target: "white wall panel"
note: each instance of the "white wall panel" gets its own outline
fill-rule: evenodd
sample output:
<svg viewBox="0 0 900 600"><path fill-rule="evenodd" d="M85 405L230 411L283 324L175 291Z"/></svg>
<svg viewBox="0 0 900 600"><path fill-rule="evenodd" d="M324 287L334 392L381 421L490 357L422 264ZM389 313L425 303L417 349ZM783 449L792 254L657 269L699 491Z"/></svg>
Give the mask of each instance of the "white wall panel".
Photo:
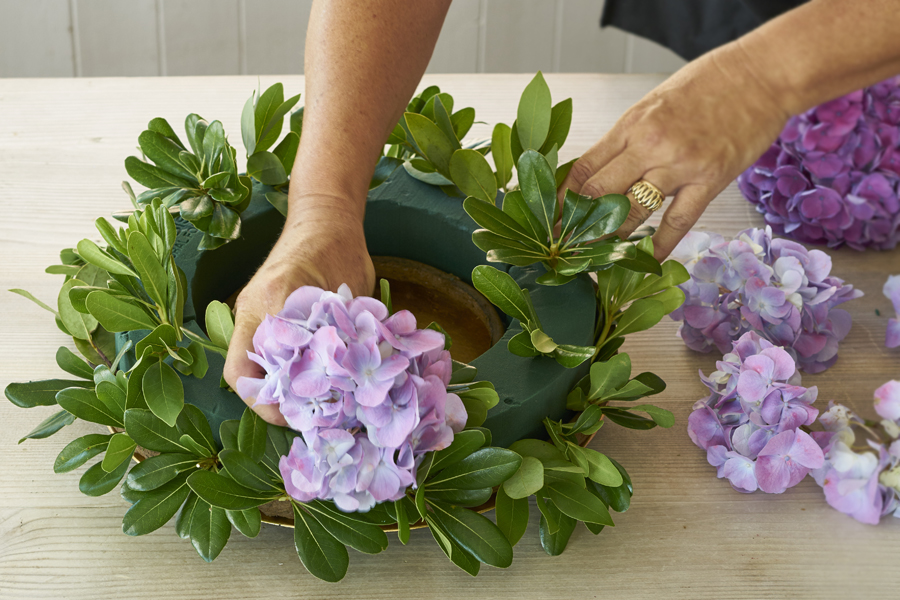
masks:
<svg viewBox="0 0 900 600"><path fill-rule="evenodd" d="M596 0L564 0L562 7L562 16L559 31L557 63L554 67L556 72L588 72L621 73L625 71L625 43L627 34L615 28L600 28L599 23L604 3Z"/></svg>
<svg viewBox="0 0 900 600"><path fill-rule="evenodd" d="M630 48L626 44L627 52L626 73L671 73L677 70L687 62L669 49L649 40L628 34Z"/></svg>
<svg viewBox="0 0 900 600"><path fill-rule="evenodd" d="M0 0L0 75L7 77L67 77L75 75L70 8L69 0Z"/></svg>
<svg viewBox="0 0 900 600"><path fill-rule="evenodd" d="M534 72L538 70L552 71L555 45L554 40L556 29L556 1L546 0L484 0L487 2L484 58L484 72L517 73Z"/></svg>
<svg viewBox="0 0 900 600"><path fill-rule="evenodd" d="M243 0L243 11L245 38L246 74L303 74L305 38L311 8L312 0Z"/></svg>
<svg viewBox="0 0 900 600"><path fill-rule="evenodd" d="M82 76L137 76L160 75L160 68L157 24L157 0L73 0L77 24Z"/></svg>
<svg viewBox="0 0 900 600"><path fill-rule="evenodd" d="M241 70L241 42L238 21L238 0L166 0L162 3L165 46L166 75L222 75L239 74Z"/></svg>
<svg viewBox="0 0 900 600"><path fill-rule="evenodd" d="M469 73L476 72L477 68L480 37L480 17L481 5L485 0L454 0L450 7L432 57L427 69L428 73Z"/></svg>

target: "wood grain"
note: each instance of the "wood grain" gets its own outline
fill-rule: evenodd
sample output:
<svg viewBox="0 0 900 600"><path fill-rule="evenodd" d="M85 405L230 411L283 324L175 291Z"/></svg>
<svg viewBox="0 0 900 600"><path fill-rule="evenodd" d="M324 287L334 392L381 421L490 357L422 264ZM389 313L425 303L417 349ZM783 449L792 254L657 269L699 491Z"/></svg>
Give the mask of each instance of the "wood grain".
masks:
<svg viewBox="0 0 900 600"><path fill-rule="evenodd" d="M637 489L632 508L597 538L579 527L562 557L548 558L539 546L535 514L509 570L484 567L476 580L449 564L426 531L413 531L411 544L403 547L392 537L390 550L374 557L352 552L350 573L340 585L323 584L307 574L295 556L290 530L265 526L258 539L244 540L237 532L219 559L207 566L169 524L149 536L131 540L120 531L126 505L115 493L99 498L83 497L76 488L81 471L56 476L51 470L55 456L71 439L100 428L79 422L50 439L15 444L53 409L22 410L0 401L0 599L49 598L114 599L140 597L183 599L308 598L635 598L894 598L900 582L900 521L888 518L880 527L864 526L830 509L811 479L779 496L738 494L720 479L684 432L691 404L705 393L696 372L713 370L716 356L691 353L676 336L677 324L666 320L650 332L630 336L626 346L638 371L654 370L670 385L657 401L677 415L674 429L635 432L608 425L592 444L626 465ZM0 288L23 287L50 302L61 281L42 270L55 262L59 249L95 235L93 219L128 206L118 184L125 176L122 160L135 149L137 135L151 118L165 115L177 129L188 111L222 120L233 144L240 144L239 114L246 96L257 87L257 77L130 79L0 80ZM822 375L804 377L805 384L820 386L820 407L832 398L870 415L872 391L881 383L900 374L900 352L882 347L889 304L879 291L888 273L900 273L900 252L833 251L834 273L865 291L867 296L846 305L855 321L836 365ZM580 154L598 139L628 106L663 79L655 76L548 75L555 100L573 96L576 116L561 161ZM1 384L61 375L52 357L64 339L47 314L18 296L0 292ZM437 83L456 96L458 106L476 106L480 121L511 121L528 75L456 76L426 76L422 85ZM728 235L763 222L731 185L704 215L698 227ZM302 77L285 77L286 94L302 91ZM277 80L263 76L262 87Z"/></svg>

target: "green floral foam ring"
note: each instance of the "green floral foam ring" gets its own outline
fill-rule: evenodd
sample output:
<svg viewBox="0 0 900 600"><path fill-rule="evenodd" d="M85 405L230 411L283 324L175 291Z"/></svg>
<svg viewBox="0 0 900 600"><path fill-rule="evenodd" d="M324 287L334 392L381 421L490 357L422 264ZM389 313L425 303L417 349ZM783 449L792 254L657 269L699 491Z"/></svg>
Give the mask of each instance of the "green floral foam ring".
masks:
<svg viewBox="0 0 900 600"><path fill-rule="evenodd" d="M470 284L473 267L484 264L507 270L521 287L528 289L546 332L555 340L566 344L591 345L597 307L591 281L584 273L565 286L547 287L534 282L545 271L542 265L520 268L486 261L484 253L472 244L471 233L478 227L462 209L462 199L449 197L439 188L415 180L400 168L383 184L369 193L364 230L369 251L374 256L391 256L419 261L454 275ZM494 446L508 446L520 438L547 436L541 421L546 417L557 420L566 417L566 396L576 382L587 373L588 363L568 370L549 357L522 358L508 352L507 341L522 329L513 321L500 341L470 364L478 368L478 380L492 381L501 401L489 412L484 426L491 430ZM206 304L214 300L223 300L250 278L273 246L285 218L264 198L272 188L255 183L251 205L242 214L242 237L210 252L197 250L202 234L179 218L174 253L177 264L184 270L188 284L184 318L186 327L201 333ZM238 396L218 386L225 359L208 351L209 369L204 379L182 375L186 401L198 407L209 419L217 439L221 421L240 418L245 406ZM147 332L136 331L116 335L117 349L128 339L138 342ZM135 359L132 351L122 359L123 368L130 368Z"/></svg>

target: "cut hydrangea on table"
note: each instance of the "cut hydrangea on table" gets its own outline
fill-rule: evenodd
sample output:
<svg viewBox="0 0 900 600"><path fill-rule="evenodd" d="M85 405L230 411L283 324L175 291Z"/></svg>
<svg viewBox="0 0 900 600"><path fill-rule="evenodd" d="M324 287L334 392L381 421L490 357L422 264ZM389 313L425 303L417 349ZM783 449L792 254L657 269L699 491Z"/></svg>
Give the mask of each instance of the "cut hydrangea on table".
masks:
<svg viewBox="0 0 900 600"><path fill-rule="evenodd" d="M892 303L895 314L895 317L889 319L886 332L885 341L885 345L889 348L895 348L900 347L900 275L889 276L883 288L883 293Z"/></svg>
<svg viewBox="0 0 900 600"><path fill-rule="evenodd" d="M784 349L777 347L753 332L748 332L735 342L731 353L726 354L709 377L700 376L711 392L709 397L696 403L688 422L688 432L692 441L707 452L708 463L717 468L718 476L729 480L737 491L752 492L758 489L770 493L781 493L801 481L811 469L820 468L823 463L822 451L812 438L799 427L813 423L819 411L810 405L816 400L817 388L801 388L793 359Z"/></svg>
<svg viewBox="0 0 900 600"><path fill-rule="evenodd" d="M900 77L894 77L880 83L826 103L790 119L777 141L749 168L737 179L741 191L778 233L788 235L800 241L837 247L844 244L859 250L871 247L882 249L895 248L900 236Z"/></svg>
<svg viewBox="0 0 900 600"><path fill-rule="evenodd" d="M687 296L684 304L670 315L673 319L683 321L679 333L689 348L707 353L715 348L724 353L729 351L733 342L749 331L753 331L777 346L782 346L806 373L818 373L833 365L837 358L839 342L848 334L852 323L849 313L836 307L844 302L863 296L861 292L831 274L831 257L819 250L808 250L798 242L772 237L771 229L746 229L730 240L716 234L689 232L674 250L671 256L683 263L692 277L680 286Z"/></svg>
<svg viewBox="0 0 900 600"><path fill-rule="evenodd" d="M402 499L408 486L414 484L416 469L427 452L445 449L466 425L466 409L458 396L447 392L452 366L443 334L430 329L417 329L414 315L405 310L390 315L384 303L369 297L353 298L348 286L342 285L336 294L305 285L290 295L279 315L268 315L253 337L255 353L247 354L267 372L264 379L240 377L237 392L244 398L255 398L258 404L276 404L291 428L302 433L294 439L288 456L282 457L279 466L288 492L296 501L331 500L343 511L367 511L377 503Z"/></svg>

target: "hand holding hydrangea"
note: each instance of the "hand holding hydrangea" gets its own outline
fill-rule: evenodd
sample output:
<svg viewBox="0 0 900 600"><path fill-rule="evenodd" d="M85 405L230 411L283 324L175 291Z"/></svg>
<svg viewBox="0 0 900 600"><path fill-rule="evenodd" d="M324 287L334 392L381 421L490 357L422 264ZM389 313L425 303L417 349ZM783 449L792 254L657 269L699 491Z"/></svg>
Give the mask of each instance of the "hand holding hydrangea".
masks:
<svg viewBox="0 0 900 600"><path fill-rule="evenodd" d="M416 328L415 317L406 310L389 315L386 305L369 297L353 298L347 285L333 293L305 285L290 295L278 315L268 315L253 337L254 351L248 356L266 371L264 379L241 377L236 384L241 398L255 398L257 404L276 405L290 427L301 433L279 465L288 492L296 501L331 500L343 511L366 511L379 502L400 499L414 482L416 469L425 453L445 448L466 425L467 415L461 399L447 390L452 368L449 352L444 350L444 335L434 330Z"/></svg>

